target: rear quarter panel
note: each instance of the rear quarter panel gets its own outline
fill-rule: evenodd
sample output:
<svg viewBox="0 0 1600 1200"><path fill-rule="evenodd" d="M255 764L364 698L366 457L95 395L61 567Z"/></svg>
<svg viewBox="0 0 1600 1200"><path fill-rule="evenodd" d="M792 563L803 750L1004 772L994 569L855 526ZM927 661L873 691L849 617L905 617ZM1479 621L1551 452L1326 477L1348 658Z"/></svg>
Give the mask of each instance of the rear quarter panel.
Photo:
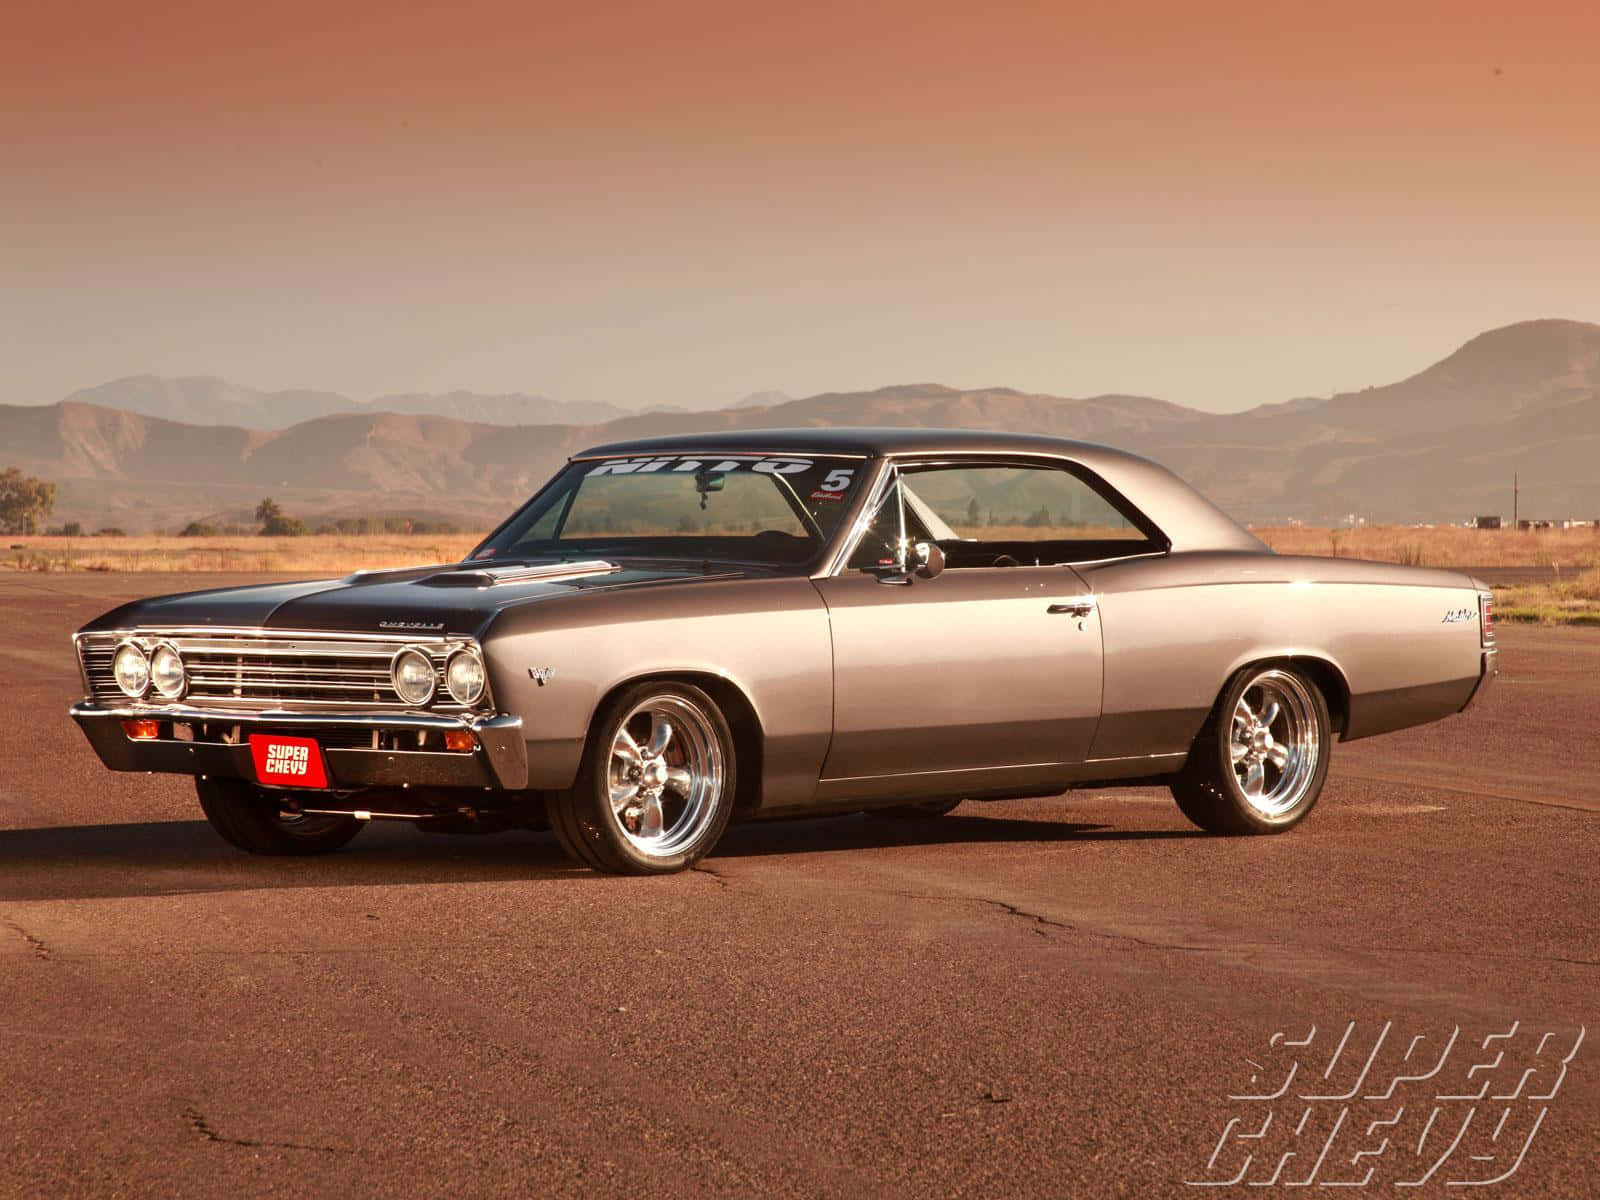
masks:
<svg viewBox="0 0 1600 1200"><path fill-rule="evenodd" d="M1265 659L1313 659L1335 672L1348 696L1345 741L1436 719L1462 709L1478 684L1481 662L1477 585L1463 574L1357 561L1244 553L1188 553L1081 568L1100 600L1105 651L1104 710L1093 753L1095 759L1184 752L1188 750L1226 681L1242 666ZM1446 613L1470 607L1472 619L1448 623Z"/></svg>

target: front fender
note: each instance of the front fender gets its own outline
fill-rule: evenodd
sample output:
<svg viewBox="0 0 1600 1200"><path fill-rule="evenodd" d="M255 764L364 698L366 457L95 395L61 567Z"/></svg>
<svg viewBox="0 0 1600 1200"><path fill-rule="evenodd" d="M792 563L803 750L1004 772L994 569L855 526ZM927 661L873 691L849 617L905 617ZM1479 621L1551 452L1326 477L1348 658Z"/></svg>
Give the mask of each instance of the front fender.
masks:
<svg viewBox="0 0 1600 1200"><path fill-rule="evenodd" d="M572 786L597 709L607 694L635 679L654 676L707 675L724 681L744 696L763 731L762 805L802 804L811 799L832 732L832 650L826 610L811 581L801 578L729 580L580 594L503 613L484 634L483 643L491 684L501 709L523 717L531 789L558 790Z"/></svg>

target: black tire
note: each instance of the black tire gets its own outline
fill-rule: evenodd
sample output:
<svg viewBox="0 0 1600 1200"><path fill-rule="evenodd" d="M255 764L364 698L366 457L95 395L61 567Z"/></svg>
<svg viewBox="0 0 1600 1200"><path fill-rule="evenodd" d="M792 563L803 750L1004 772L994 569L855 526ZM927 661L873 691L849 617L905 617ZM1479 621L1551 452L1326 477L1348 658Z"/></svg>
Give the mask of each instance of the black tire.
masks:
<svg viewBox="0 0 1600 1200"><path fill-rule="evenodd" d="M1285 832L1303 820L1316 804L1326 778L1332 741L1327 703L1316 683L1288 666L1266 664L1243 669L1228 684L1199 735L1182 772L1170 782L1170 789L1182 813L1199 828L1216 834L1243 835ZM1252 726L1246 713L1258 718Z"/></svg>
<svg viewBox="0 0 1600 1200"><path fill-rule="evenodd" d="M550 825L567 854L579 863L610 874L668 874L689 869L713 849L727 827L737 789L736 747L729 725L718 705L704 690L687 683L654 681L626 687L602 707L591 727L578 777L572 789L554 794L546 801ZM660 753L640 757L635 765L619 748L622 732L650 730L678 721ZM688 783L661 782L654 773L659 762L661 771ZM613 805L613 788L634 793ZM636 752L651 749L630 732Z"/></svg>
<svg viewBox="0 0 1600 1200"><path fill-rule="evenodd" d="M955 809L962 801L958 798L954 799L920 801L888 807L866 810L866 815L876 819L905 820L937 818L946 815Z"/></svg>
<svg viewBox="0 0 1600 1200"><path fill-rule="evenodd" d="M326 854L341 849L363 830L364 823L348 816L285 816L275 795L243 779L196 778L196 791L204 814L216 832L234 847L255 855L302 856Z"/></svg>

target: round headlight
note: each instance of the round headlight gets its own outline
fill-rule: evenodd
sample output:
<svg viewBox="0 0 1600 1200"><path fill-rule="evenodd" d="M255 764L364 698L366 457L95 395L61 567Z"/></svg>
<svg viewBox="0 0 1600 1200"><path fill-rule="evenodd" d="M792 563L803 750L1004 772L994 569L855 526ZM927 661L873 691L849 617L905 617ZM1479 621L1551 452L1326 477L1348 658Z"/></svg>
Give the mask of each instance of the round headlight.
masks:
<svg viewBox="0 0 1600 1200"><path fill-rule="evenodd" d="M475 651L465 649L456 652L449 660L446 672L446 684L451 697L458 703L468 706L474 705L482 699L485 691L485 670L481 659Z"/></svg>
<svg viewBox="0 0 1600 1200"><path fill-rule="evenodd" d="M432 661L423 651L413 648L407 648L398 652L392 662L391 677L396 691L403 702L413 706L424 706L433 699L436 685L436 676Z"/></svg>
<svg viewBox="0 0 1600 1200"><path fill-rule="evenodd" d="M128 642L118 649L113 659L113 674L119 688L127 695L134 698L143 698L150 687L150 664L143 650Z"/></svg>
<svg viewBox="0 0 1600 1200"><path fill-rule="evenodd" d="M186 685L186 669L178 652L172 645L164 644L157 647L150 659L149 674L154 690L166 699L176 700L183 696Z"/></svg>

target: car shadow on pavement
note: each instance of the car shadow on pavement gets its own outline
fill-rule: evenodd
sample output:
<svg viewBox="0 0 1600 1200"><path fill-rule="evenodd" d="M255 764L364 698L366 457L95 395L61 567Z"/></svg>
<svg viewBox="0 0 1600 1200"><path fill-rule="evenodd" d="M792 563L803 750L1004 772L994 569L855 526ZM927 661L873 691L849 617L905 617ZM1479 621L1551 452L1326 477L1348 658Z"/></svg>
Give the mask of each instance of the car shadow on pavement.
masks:
<svg viewBox="0 0 1600 1200"><path fill-rule="evenodd" d="M978 843L1040 844L1066 842L1161 840L1210 836L1197 829L1129 829L1100 824L956 814L935 817L890 819L855 814L843 816L752 823L731 827L711 854L711 859L826 851L863 850L886 847Z"/></svg>
<svg viewBox="0 0 1600 1200"><path fill-rule="evenodd" d="M603 881L606 877L572 863L549 833L522 831L477 835L422 834L403 824L375 823L354 843L334 855L307 858L251 857L224 844L206 822L184 820L0 830L0 901L156 896L265 889L558 880ZM966 843L1036 844L1071 841L1145 840L1207 836L1197 830L1138 830L1060 821L953 815L921 819L887 820L851 815L743 824L731 827L711 856L715 859Z"/></svg>
<svg viewBox="0 0 1600 1200"><path fill-rule="evenodd" d="M550 834L525 831L477 835L424 835L405 825L374 822L354 843L338 853L317 857L253 857L227 846L204 820L151 822L0 830L0 901L152 896L261 889L599 878L570 862Z"/></svg>

